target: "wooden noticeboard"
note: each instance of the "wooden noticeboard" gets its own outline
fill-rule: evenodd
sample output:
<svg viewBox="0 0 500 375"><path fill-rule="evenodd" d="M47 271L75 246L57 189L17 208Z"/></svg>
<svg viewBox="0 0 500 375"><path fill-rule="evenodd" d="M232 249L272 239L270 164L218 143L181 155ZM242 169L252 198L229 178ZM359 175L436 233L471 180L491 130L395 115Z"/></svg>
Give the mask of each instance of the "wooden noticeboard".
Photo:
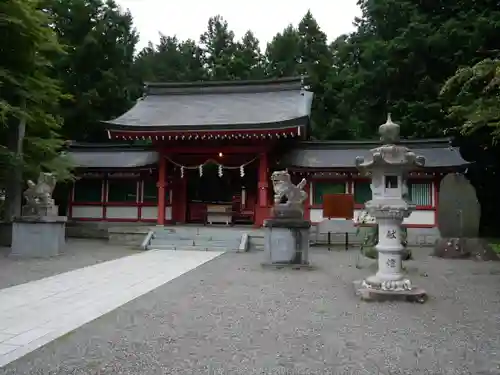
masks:
<svg viewBox="0 0 500 375"><path fill-rule="evenodd" d="M334 218L353 219L354 215L354 198L352 194L324 194L323 197L323 218Z"/></svg>

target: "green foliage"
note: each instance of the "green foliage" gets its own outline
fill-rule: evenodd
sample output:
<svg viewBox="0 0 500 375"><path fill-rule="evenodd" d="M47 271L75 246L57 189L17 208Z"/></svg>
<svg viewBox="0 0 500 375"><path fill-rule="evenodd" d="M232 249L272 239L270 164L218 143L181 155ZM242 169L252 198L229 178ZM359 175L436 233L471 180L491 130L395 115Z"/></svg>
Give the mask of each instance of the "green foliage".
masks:
<svg viewBox="0 0 500 375"><path fill-rule="evenodd" d="M59 135L62 123L58 103L65 97L58 81L51 76L54 61L63 56L63 51L54 32L46 26L52 22L45 12L40 9L40 2L32 0L8 0L0 3L0 49L2 57L0 61L0 123L3 127L0 131L1 136L0 155L1 164L10 168L2 168L2 179L8 177L14 168L21 168L31 176L35 175L41 170L56 170L62 178L67 176L69 164L64 162L58 155L63 142ZM18 136L18 128L22 122L26 123L24 145L24 156L22 160L16 159L16 144Z"/></svg>
<svg viewBox="0 0 500 375"><path fill-rule="evenodd" d="M475 132L484 130L491 135L493 142L497 142L500 138L500 60L488 58L481 61L473 66L469 66L458 69L455 75L448 79L441 90L441 95L450 105L448 109L448 116L459 125L459 131L465 135L470 135Z"/></svg>
<svg viewBox="0 0 500 375"><path fill-rule="evenodd" d="M244 79L248 80L253 79L261 79L265 78L265 61L260 49L259 41L251 31L247 31L240 42L236 44L235 58L233 64L238 79Z"/></svg>
<svg viewBox="0 0 500 375"><path fill-rule="evenodd" d="M378 126L390 111L402 126L402 135L409 137L429 137L442 135L445 130L455 126L454 120L445 116L442 102L438 99L442 84L462 65L477 62L480 51L492 49L498 43L496 37L500 24L500 11L497 3L491 1L473 2L416 2L409 0L361 0L362 17L356 21L357 31L339 38L331 45L334 61L330 82L331 89L325 93L325 101L331 105L329 112L331 125L338 129L346 122L356 138L373 138Z"/></svg>
<svg viewBox="0 0 500 375"><path fill-rule="evenodd" d="M192 40L188 40L184 42L179 41L176 37L168 37L161 34L159 43L156 47L150 43L147 47L140 51L135 61L134 68L134 75L137 77L139 85L143 82L166 82L175 81L180 82L199 81L206 78L206 72L203 65L203 52L199 46Z"/></svg>
<svg viewBox="0 0 500 375"><path fill-rule="evenodd" d="M64 91L72 95L61 103L61 115L64 119L63 135L68 139L84 141L106 139L101 122L120 115L131 106L133 97L138 94L138 89L131 73L134 61L134 52L138 37L133 27L131 14L121 11L113 0L44 0L45 11L52 16L51 28L65 47L66 54L54 60L54 74L62 83Z"/></svg>
<svg viewBox="0 0 500 375"><path fill-rule="evenodd" d="M215 80L221 80L234 79L234 63L233 58L237 48L234 38L234 32L230 30L227 21L224 20L222 16L218 15L209 19L207 30L200 36L200 43L203 53L203 60L207 69L209 78Z"/></svg>
<svg viewBox="0 0 500 375"><path fill-rule="evenodd" d="M496 254L500 254L500 245L499 243L491 242L489 244L493 250Z"/></svg>
<svg viewBox="0 0 500 375"><path fill-rule="evenodd" d="M281 32L283 33L278 33L267 46L266 53L266 75L277 78L284 77L296 76L300 74L299 66L301 57L300 54L300 37L297 30L291 24Z"/></svg>

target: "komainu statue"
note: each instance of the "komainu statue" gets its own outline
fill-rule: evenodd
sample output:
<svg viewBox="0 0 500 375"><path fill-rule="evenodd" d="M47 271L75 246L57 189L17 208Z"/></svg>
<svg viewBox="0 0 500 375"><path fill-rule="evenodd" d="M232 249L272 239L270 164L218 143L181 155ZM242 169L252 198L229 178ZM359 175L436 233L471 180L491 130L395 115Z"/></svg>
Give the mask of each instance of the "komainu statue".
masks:
<svg viewBox="0 0 500 375"><path fill-rule="evenodd" d="M24 196L26 200L26 204L23 210L23 214L36 215L46 215L55 205L54 199L52 199L52 194L56 184L56 178L54 174L41 172L39 176L36 184L30 180L27 181L28 188L24 191Z"/></svg>
<svg viewBox="0 0 500 375"><path fill-rule="evenodd" d="M295 209L303 212L303 203L308 198L308 194L303 189L307 182L304 178L299 184L295 185L291 182L291 178L288 172L286 171L276 171L272 173L271 177L274 193L274 203L275 207L282 205L290 209Z"/></svg>

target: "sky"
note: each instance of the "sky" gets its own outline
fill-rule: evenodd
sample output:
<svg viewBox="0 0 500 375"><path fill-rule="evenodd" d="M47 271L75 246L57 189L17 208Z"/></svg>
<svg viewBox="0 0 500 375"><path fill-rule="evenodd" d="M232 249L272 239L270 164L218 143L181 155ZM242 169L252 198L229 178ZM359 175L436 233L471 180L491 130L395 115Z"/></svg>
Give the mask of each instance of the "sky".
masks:
<svg viewBox="0 0 500 375"><path fill-rule="evenodd" d="M135 26L140 35L139 50L146 46L150 40L156 44L159 39L159 33L169 36L176 35L179 39L184 40L189 38L198 41L200 36L207 28L208 19L212 16L219 14L226 20L238 39L242 37L247 30L252 30L261 43L261 48L265 49L266 44L271 41L275 34L282 31L287 25L291 23L296 26L309 8L321 28L328 35L328 40L332 41L340 35L354 30L352 23L355 17L360 15L361 11L354 0L252 0L245 2L226 0L115 0L124 10L128 9L132 14Z"/></svg>

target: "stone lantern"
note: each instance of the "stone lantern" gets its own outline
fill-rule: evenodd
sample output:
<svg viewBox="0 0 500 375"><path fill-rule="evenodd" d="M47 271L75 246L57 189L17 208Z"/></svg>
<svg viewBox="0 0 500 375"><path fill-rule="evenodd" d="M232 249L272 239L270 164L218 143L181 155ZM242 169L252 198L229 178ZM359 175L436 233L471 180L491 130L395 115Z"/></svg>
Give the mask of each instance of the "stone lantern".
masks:
<svg viewBox="0 0 500 375"><path fill-rule="evenodd" d="M425 160L423 156L418 156L406 147L399 144L400 134L400 126L392 121L389 114L386 123L380 126L379 131L382 146L370 150L371 156L366 160L362 157L356 157L356 167L362 172L371 177L372 200L365 203L365 209L368 214L376 219L378 226L378 243L375 248L378 252L378 270L376 274L362 281L357 283L357 290L361 297L367 299L394 297L416 297L418 301L425 297L425 292L421 289L413 287L410 281L403 272L402 265L402 259L404 248L402 244L401 227L403 220L408 217L415 208L409 200L407 182L408 171L424 166Z"/></svg>

